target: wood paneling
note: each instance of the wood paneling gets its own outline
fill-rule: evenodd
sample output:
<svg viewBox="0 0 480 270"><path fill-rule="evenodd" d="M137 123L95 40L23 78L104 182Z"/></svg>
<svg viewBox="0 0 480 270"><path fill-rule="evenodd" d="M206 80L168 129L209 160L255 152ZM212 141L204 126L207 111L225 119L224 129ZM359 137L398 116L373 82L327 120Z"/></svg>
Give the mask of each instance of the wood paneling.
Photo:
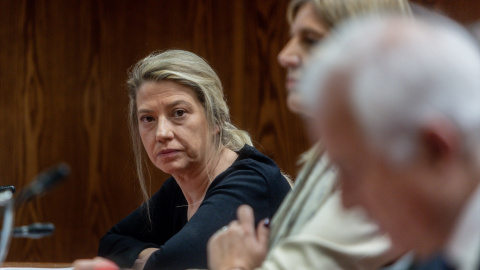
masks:
<svg viewBox="0 0 480 270"><path fill-rule="evenodd" d="M277 64L276 57L288 36L288 26L284 17L288 0L144 0L140 1L126 0L0 0L0 185L12 184L19 188L25 186L39 171L60 161L67 161L72 166L72 174L68 182L50 194L25 205L16 212L16 226L25 225L34 222L52 222L58 227L53 237L36 240L13 239L7 261L52 262L70 262L74 259L92 257L96 254L98 241L107 229L138 206L141 199L135 175L126 122L127 95L124 85L127 69L138 60L153 51L175 48L190 50L206 58L218 73L223 83L234 123L249 132L260 150L276 160L283 170L292 175L296 174L296 161L300 153L309 147L300 120L287 111L285 101L284 72ZM444 0L434 2L463 22L478 19L478 0ZM167 176L156 171L153 175L152 191L157 190Z"/></svg>

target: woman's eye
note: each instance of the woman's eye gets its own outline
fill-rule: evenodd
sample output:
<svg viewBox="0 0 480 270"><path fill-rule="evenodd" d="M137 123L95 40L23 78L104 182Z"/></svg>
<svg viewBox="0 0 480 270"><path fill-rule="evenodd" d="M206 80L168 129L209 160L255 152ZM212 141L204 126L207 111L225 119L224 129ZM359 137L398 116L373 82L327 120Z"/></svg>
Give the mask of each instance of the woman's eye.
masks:
<svg viewBox="0 0 480 270"><path fill-rule="evenodd" d="M307 36L303 38L304 45L305 44L309 46L314 46L317 42L318 44L319 39L315 37L316 38Z"/></svg>
<svg viewBox="0 0 480 270"><path fill-rule="evenodd" d="M140 121L144 123L148 123L154 121L154 118L150 116L141 116L140 119Z"/></svg>
<svg viewBox="0 0 480 270"><path fill-rule="evenodd" d="M186 111L184 110L178 109L180 110L175 110L173 113L173 117L181 117L185 115Z"/></svg>
<svg viewBox="0 0 480 270"><path fill-rule="evenodd" d="M315 31L306 31L302 33L301 37L302 43L309 47L311 47L315 45L320 41L321 41L324 36L321 34Z"/></svg>

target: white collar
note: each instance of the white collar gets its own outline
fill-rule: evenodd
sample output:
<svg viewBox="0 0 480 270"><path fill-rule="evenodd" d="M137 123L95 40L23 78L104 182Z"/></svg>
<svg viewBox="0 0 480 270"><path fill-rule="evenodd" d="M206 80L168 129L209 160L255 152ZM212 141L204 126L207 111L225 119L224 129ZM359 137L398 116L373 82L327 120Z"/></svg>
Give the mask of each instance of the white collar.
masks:
<svg viewBox="0 0 480 270"><path fill-rule="evenodd" d="M463 209L459 219L447 244L445 251L448 260L455 264L459 269L466 270L476 269L475 266L479 263L478 259L480 255L480 185L478 185L472 196L468 200L466 205Z"/></svg>

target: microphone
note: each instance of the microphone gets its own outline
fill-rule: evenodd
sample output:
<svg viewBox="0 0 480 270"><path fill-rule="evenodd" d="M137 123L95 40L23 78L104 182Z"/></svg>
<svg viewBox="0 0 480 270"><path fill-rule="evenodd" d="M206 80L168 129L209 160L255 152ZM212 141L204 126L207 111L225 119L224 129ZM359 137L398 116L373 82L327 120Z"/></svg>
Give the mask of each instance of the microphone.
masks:
<svg viewBox="0 0 480 270"><path fill-rule="evenodd" d="M0 193L6 191L6 190L10 190L12 194L15 193L16 190L14 186L12 185L8 185L6 186L0 186Z"/></svg>
<svg viewBox="0 0 480 270"><path fill-rule="evenodd" d="M46 192L55 186L70 174L70 167L65 163L61 163L56 166L42 172L25 188L20 190L17 196L13 201L11 197L7 200L5 212L3 210L3 229L0 233L0 265L2 264L7 254L11 236L18 237L39 238L53 234L54 230L54 224L47 224L35 223L31 225L17 228L12 232L14 209L19 207L23 203ZM9 190L0 192L0 198L4 195L12 196L11 188L7 188Z"/></svg>
<svg viewBox="0 0 480 270"><path fill-rule="evenodd" d="M40 196L61 182L65 177L69 175L70 171L69 166L65 163L61 163L40 173L34 180L30 185L25 188L20 190L18 195L15 199L15 208L17 208L23 203L30 200L36 196Z"/></svg>
<svg viewBox="0 0 480 270"><path fill-rule="evenodd" d="M50 236L54 233L55 229L55 228L54 224L50 223L34 223L26 226L16 227L15 228L14 227L12 236L16 238L24 238L37 239L45 237Z"/></svg>

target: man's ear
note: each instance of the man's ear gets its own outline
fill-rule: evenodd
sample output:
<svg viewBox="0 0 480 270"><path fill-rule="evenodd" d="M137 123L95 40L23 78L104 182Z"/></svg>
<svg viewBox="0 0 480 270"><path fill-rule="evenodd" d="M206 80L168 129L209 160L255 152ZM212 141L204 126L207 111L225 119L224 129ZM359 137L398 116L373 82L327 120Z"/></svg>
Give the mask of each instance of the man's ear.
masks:
<svg viewBox="0 0 480 270"><path fill-rule="evenodd" d="M442 163L450 160L460 154L460 137L457 129L453 123L445 119L436 119L430 121L421 129L420 138L420 142L424 151L425 156L432 166L440 165Z"/></svg>

